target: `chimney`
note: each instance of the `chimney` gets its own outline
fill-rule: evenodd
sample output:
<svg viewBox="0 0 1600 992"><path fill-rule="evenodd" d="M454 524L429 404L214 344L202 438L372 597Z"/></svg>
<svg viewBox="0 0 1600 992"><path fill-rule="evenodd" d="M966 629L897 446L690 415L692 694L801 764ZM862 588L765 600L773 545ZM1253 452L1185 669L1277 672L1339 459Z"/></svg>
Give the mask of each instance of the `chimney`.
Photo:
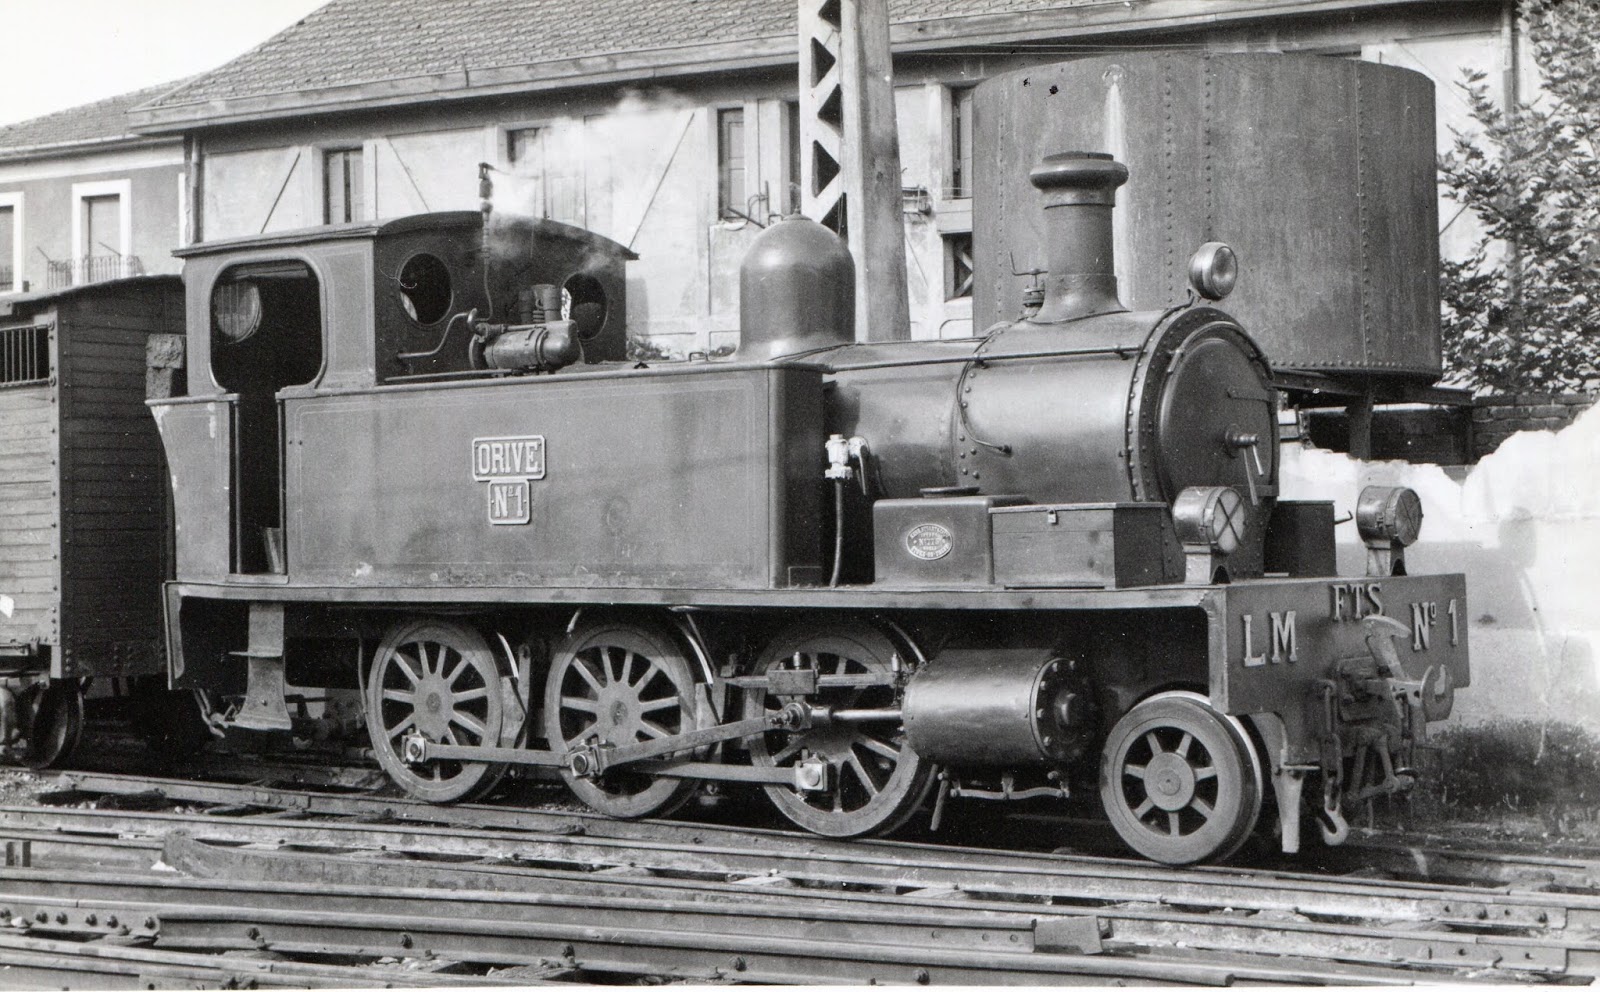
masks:
<svg viewBox="0 0 1600 992"><path fill-rule="evenodd" d="M1042 323L1059 322L1101 313L1127 311L1119 299L1114 269L1112 216L1116 188L1128 180L1128 169L1108 154L1093 152L1067 152L1047 156L1030 173L1030 181L1044 193L1048 274L1045 280L1045 303L1032 321Z"/></svg>

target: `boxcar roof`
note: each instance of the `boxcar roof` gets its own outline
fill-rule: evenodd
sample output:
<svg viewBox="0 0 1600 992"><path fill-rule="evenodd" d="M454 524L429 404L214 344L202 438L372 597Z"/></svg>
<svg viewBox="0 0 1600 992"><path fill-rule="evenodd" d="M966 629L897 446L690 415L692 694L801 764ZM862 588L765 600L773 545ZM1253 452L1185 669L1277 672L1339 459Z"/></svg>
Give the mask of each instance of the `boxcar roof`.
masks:
<svg viewBox="0 0 1600 992"><path fill-rule="evenodd" d="M180 277L175 274L150 274L84 284L37 292L31 292L0 297L0 317L12 315L19 308L37 310L70 297L122 291L143 284L154 286L164 283L179 283Z"/></svg>

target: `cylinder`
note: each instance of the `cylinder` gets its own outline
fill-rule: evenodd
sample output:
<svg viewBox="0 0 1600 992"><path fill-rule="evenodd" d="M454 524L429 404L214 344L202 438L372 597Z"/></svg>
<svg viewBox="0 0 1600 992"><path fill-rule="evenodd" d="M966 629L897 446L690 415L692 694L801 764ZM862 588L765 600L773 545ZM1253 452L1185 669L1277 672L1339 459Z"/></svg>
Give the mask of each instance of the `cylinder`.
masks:
<svg viewBox="0 0 1600 992"><path fill-rule="evenodd" d="M571 321L558 321L552 323L514 326L495 336L484 345L482 354L486 367L510 370L522 369L547 371L562 368L579 358L578 342Z"/></svg>
<svg viewBox="0 0 1600 992"><path fill-rule="evenodd" d="M824 226L801 216L785 218L759 234L746 255L740 269L740 333L739 357L750 360L765 360L849 343L854 339L855 273L851 255L843 240Z"/></svg>
<svg viewBox="0 0 1600 992"><path fill-rule="evenodd" d="M947 650L910 679L902 707L908 743L923 759L953 766L1009 767L1063 763L1077 756L1094 731L1088 716L1089 696L1068 663L1052 652L1035 648L989 648L966 650Z"/></svg>

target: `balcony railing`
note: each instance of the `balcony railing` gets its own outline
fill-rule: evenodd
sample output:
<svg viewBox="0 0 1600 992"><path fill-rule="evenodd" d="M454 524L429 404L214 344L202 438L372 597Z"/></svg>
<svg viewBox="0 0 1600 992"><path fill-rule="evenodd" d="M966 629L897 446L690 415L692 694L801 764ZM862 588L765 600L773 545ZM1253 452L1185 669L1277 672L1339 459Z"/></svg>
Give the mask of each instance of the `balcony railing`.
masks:
<svg viewBox="0 0 1600 992"><path fill-rule="evenodd" d="M141 259L134 255L87 255L79 258L48 262L47 288L55 289L146 274Z"/></svg>

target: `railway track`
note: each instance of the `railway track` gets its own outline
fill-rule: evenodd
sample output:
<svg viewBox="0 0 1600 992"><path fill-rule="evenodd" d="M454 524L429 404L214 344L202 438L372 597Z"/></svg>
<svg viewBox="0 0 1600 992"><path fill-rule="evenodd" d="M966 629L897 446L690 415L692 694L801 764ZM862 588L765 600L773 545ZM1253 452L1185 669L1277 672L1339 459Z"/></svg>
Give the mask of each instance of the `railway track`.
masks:
<svg viewBox="0 0 1600 992"><path fill-rule="evenodd" d="M1125 860L889 842L843 843L775 831L673 822L622 823L585 814L475 806L434 807L405 800L290 789L76 773L70 796L147 809L6 808L0 814L11 862L0 876L0 902L14 923L0 947L40 955L130 953L188 954L213 967L237 959L243 980L297 984L305 975L261 972L266 963L367 970L352 983L454 984L464 976L483 982L658 976L761 982L1029 983L1060 982L1385 984L1448 980L1589 982L1600 973L1600 894L1588 887L1549 884L1555 866L1567 882L1593 877L1594 862L1541 858L1540 884L1521 886L1484 878L1476 885L1215 868L1177 871Z"/></svg>

